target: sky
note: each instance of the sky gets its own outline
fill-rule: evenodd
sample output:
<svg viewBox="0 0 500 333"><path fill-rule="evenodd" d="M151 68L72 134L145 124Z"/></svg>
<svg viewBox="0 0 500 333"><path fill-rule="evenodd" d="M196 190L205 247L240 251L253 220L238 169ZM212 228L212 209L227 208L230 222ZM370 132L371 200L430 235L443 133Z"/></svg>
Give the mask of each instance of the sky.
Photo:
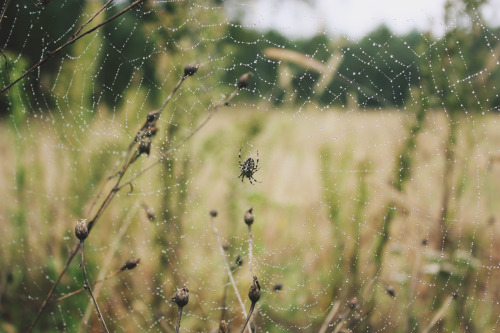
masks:
<svg viewBox="0 0 500 333"><path fill-rule="evenodd" d="M244 16L243 23L263 30L275 29L290 37L308 37L320 32L326 31L335 36L344 36L352 38L359 38L382 24L387 24L394 32L403 34L415 28L422 31L431 31L438 35L442 35L446 28L444 24L444 4L446 0L289 0L230 0L225 2L232 7L233 13L238 12ZM496 25L500 22L500 0L491 0L482 12L484 19Z"/></svg>

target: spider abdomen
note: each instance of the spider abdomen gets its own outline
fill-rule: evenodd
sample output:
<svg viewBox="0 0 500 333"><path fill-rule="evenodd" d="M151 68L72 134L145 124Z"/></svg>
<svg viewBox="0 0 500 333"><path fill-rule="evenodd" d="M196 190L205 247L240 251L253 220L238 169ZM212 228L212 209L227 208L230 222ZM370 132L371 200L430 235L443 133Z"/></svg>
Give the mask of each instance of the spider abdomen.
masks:
<svg viewBox="0 0 500 333"><path fill-rule="evenodd" d="M255 166L255 162L253 158L248 158L244 163L242 169L245 173L249 173L247 172L253 173L252 171L254 170Z"/></svg>

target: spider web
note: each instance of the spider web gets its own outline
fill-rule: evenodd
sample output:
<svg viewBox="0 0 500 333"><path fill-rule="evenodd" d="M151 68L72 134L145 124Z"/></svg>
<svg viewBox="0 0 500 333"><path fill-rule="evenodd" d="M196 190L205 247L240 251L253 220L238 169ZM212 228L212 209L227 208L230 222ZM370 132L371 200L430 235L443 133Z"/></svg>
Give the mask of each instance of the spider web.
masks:
<svg viewBox="0 0 500 333"><path fill-rule="evenodd" d="M0 332L25 331L63 269L75 244L74 229L77 219L90 219L102 203L122 165L125 153L151 111L160 109L189 64L200 64L195 75L186 77L161 114L150 147L126 171L123 180L131 183L118 191L85 242L85 264L94 293L108 327L113 331L175 331L177 306L170 298L184 285L190 289L189 302L182 314L181 331L216 331L224 319L232 331L240 331L251 304L247 294L255 274L263 291L249 326L256 331L285 332L393 331L402 332L455 331L490 331L499 325L498 189L500 151L498 134L500 30L494 23L500 9L496 1L445 1L426 21L402 30L395 20L384 20L367 10L329 12L326 2L146 1L126 11L132 1L49 1L41 2L4 2L0 36L2 54L1 87L7 86L36 63L44 62L0 96L0 220L2 231L0 250ZM103 328L86 290L70 296L84 285L79 255L71 263L32 331L98 331ZM238 177L247 158L260 159L254 185ZM241 76L252 71L250 83L226 103ZM255 215L250 241L243 214L252 207ZM89 20L82 32L103 25L59 50ZM370 21L364 31L353 31L348 22ZM127 260L141 258L134 270L120 270Z"/></svg>

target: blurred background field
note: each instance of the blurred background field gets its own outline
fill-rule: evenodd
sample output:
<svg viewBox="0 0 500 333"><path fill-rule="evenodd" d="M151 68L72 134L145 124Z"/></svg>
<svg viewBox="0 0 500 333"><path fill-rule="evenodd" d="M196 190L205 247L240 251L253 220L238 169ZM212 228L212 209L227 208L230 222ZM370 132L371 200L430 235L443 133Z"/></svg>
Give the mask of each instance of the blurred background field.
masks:
<svg viewBox="0 0 500 333"><path fill-rule="evenodd" d="M162 114L149 156L143 155L130 168L124 180L138 174L193 131L213 107L231 93L240 74L254 72L251 84L217 112L199 132L153 168L119 191L86 242L87 269L92 283L117 270L130 258L141 258L139 266L96 285L94 292L109 327L115 332L173 331L177 309L170 299L183 284L190 288L190 304L185 308L181 331L213 331L224 318L232 331L241 330L244 318L228 278L209 219L209 210L217 209L215 223L226 247L225 251L247 310L250 305L247 295L250 284L248 232L242 216L251 206L255 209L253 271L259 278L263 295L257 306L255 330L274 332L328 332L481 332L492 331L499 325L500 271L499 225L500 153L498 78L499 29L482 19L484 5L496 8L490 1L446 1L444 34L413 30L402 35L383 25L359 39L338 38L323 32L307 38L293 38L272 30L263 32L243 24L244 17L230 16L225 1L145 3L70 46L1 95L0 148L0 332L25 332L65 263L75 242L74 227L79 218L90 218L94 200L104 183L104 193L112 188L106 182L150 111L158 109L189 63L200 61L198 73L186 80ZM0 40L8 64L1 71L2 88L64 41L105 3L89 1L80 3L8 5L2 22ZM87 293L80 293L44 308L34 332L101 331L100 323ZM54 299L83 287L82 273L75 259L57 287ZM249 157L259 160L258 183L241 182L238 155L241 148L242 162ZM97 24L125 7L126 1L109 5L93 24Z"/></svg>

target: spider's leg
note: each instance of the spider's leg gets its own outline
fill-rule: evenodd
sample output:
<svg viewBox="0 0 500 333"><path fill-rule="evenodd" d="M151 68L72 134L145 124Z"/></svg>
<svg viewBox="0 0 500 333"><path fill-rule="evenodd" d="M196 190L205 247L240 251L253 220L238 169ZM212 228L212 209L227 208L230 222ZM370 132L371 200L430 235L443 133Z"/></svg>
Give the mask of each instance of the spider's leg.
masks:
<svg viewBox="0 0 500 333"><path fill-rule="evenodd" d="M259 158L259 153L257 149L257 156L255 169L258 170Z"/></svg>
<svg viewBox="0 0 500 333"><path fill-rule="evenodd" d="M241 161L241 149L242 149L240 146L239 155L239 165L242 166Z"/></svg>
<svg viewBox="0 0 500 333"><path fill-rule="evenodd" d="M262 182L257 180L252 176L251 178L257 183L262 183Z"/></svg>

